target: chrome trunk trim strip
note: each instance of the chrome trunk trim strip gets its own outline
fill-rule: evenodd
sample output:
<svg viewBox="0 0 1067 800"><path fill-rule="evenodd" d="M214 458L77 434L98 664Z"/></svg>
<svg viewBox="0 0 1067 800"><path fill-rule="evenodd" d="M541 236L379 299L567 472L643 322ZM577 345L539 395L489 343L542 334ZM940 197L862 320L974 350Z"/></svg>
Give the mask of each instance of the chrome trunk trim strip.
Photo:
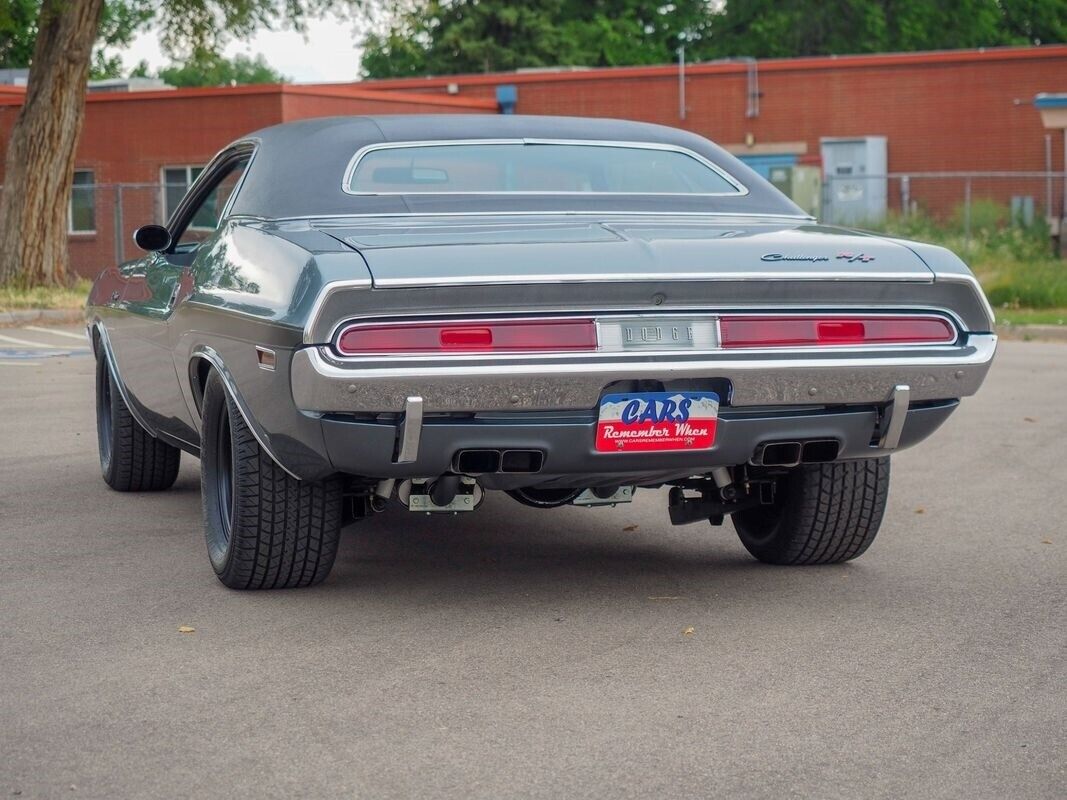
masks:
<svg viewBox="0 0 1067 800"><path fill-rule="evenodd" d="M856 281L871 282L903 282L919 284L934 283L934 274L919 275L914 272L874 271L857 271L830 274L816 271L774 271L767 268L758 271L713 273L709 272L676 272L654 275L627 273L552 274L513 274L446 276L395 278L382 277L374 279L374 288L426 288L450 286L591 283L618 282L731 282L750 281L773 282L801 282L822 281L831 283Z"/></svg>

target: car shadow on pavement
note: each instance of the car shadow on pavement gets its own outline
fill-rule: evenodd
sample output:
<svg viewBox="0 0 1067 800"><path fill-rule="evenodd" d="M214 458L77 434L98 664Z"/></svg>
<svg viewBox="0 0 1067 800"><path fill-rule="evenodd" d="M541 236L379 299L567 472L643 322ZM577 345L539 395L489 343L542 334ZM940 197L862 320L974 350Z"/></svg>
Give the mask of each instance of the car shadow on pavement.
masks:
<svg viewBox="0 0 1067 800"><path fill-rule="evenodd" d="M643 591L653 599L673 600L681 585L721 586L744 583L750 590L797 582L800 572L810 577L857 569L854 565L789 569L759 564L743 549L729 521L716 528L705 522L676 528L668 522L665 504L635 503L633 509L529 509L501 496L493 496L475 514L450 516L412 514L394 504L386 513L350 526L343 532L338 557L331 577L315 591L364 593L419 592L430 587L512 594L558 592L566 586L596 586L604 593Z"/></svg>

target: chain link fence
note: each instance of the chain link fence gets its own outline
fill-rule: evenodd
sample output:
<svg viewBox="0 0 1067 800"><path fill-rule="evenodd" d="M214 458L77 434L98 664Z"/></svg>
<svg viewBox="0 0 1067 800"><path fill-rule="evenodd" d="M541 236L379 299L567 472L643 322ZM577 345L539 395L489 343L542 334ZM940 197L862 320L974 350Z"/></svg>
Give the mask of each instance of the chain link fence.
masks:
<svg viewBox="0 0 1067 800"><path fill-rule="evenodd" d="M823 222L878 229L894 218L920 218L962 234L968 241L973 230L1007 225L1047 226L1049 235L1058 237L1067 206L1067 180L1064 172L912 172L877 175L826 176L804 186L805 197L793 197ZM68 217L69 244L72 269L83 276L93 276L106 267L141 256L132 239L134 230L147 223L164 224L188 186L183 184L139 183L107 184L80 183L76 177ZM789 184L780 187L790 193Z"/></svg>
<svg viewBox="0 0 1067 800"><path fill-rule="evenodd" d="M189 186L152 183L96 184L79 180L81 173L76 173L67 214L68 245L72 271L84 277L93 277L105 268L144 255L133 242L133 233L138 227L148 224L164 224L170 214Z"/></svg>
<svg viewBox="0 0 1067 800"><path fill-rule="evenodd" d="M69 232L69 242L72 266L81 274L93 274L108 265L120 263L143 255L133 242L133 232L141 226L148 224L164 224L174 205L176 191L184 192L185 186L178 187L146 183L94 185L85 188L83 196L78 196L82 189L76 186L72 194Z"/></svg>
<svg viewBox="0 0 1067 800"><path fill-rule="evenodd" d="M1048 225L1050 235L1057 235L1067 207L1067 183L1064 172L962 172L929 172L891 173L884 175L829 175L824 178L821 195L820 219L829 223L878 228L893 216L908 218L918 216L959 231L968 239L974 228L1009 225L1025 226Z"/></svg>

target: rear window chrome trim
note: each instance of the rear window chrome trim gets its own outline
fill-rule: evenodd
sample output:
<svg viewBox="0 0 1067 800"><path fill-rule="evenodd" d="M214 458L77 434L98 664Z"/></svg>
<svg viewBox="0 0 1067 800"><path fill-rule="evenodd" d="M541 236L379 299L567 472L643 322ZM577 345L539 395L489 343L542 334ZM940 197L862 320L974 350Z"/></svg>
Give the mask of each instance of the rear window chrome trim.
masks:
<svg viewBox="0 0 1067 800"><path fill-rule="evenodd" d="M455 196L550 197L554 196L607 197L670 197L689 198L712 197L742 197L749 194L749 188L720 166L693 150L677 145L655 142L528 138L430 140L374 143L360 148L350 160L343 174L341 188L345 194L360 197L391 196L425 196L442 197ZM366 192L352 190L351 183L360 162L366 155L376 151L425 147L468 146L473 145L542 145L585 146L674 152L690 157L721 177L736 190L728 192L697 192L687 193L665 192L597 192L554 191L445 191L435 192L411 191Z"/></svg>
<svg viewBox="0 0 1067 800"><path fill-rule="evenodd" d="M729 218L741 221L752 219L763 223L773 220L792 222L814 222L817 218L804 214L797 215L740 211L664 211L555 209L551 210L493 211L431 211L357 212L338 214L312 214L269 218L246 215L249 220L278 222L300 221L321 222L323 227L343 226L353 220L369 219L380 220L396 220L402 223L406 218L461 218L476 217L480 218L551 217L596 217L609 221L617 217L630 221L636 218L646 217L656 221L678 217L685 220L711 218L717 222L720 218ZM642 197L639 195L628 195L632 197Z"/></svg>

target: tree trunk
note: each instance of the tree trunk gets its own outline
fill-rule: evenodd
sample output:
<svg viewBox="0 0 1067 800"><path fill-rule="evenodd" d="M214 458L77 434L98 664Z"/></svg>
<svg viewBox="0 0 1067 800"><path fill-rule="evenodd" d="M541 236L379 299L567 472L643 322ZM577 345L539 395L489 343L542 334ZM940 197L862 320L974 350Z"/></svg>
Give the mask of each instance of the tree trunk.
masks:
<svg viewBox="0 0 1067 800"><path fill-rule="evenodd" d="M67 241L68 213L76 147L81 130L93 46L96 39L104 0L43 0L39 17L39 26L24 104L13 128L7 150L3 192L0 198L0 283L27 286L65 283L68 263Z"/></svg>

